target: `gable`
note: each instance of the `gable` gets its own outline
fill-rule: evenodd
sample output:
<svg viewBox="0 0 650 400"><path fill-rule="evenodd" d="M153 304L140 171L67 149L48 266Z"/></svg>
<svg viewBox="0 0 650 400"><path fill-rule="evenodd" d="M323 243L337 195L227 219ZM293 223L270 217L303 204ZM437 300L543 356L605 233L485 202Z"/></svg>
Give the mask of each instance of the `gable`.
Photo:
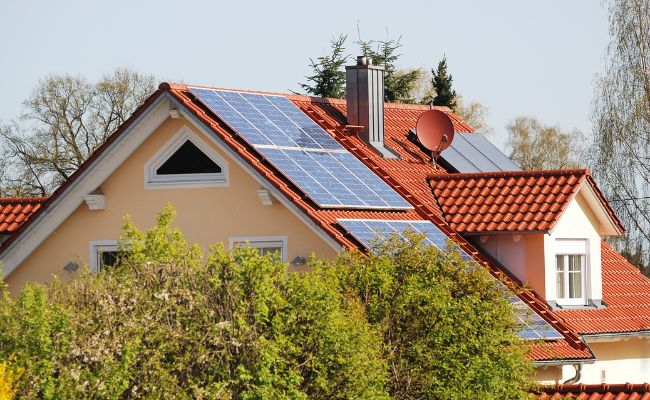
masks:
<svg viewBox="0 0 650 400"><path fill-rule="evenodd" d="M288 237L288 252L291 260L297 255L308 257L314 252L325 257L333 257L340 247L325 235L314 233L316 228L308 224L283 204L281 197L273 188L252 176L249 170L220 147L217 140L209 136L185 119L167 119L116 166L115 170L96 186L91 186L93 191L99 190L105 196L106 206L105 210L92 211L80 200L74 209L42 242L21 261L15 264L15 270L6 278L11 287L19 287L26 281L48 281L53 273L65 279L69 274L61 269L70 261L78 262L87 261L89 257L88 242L94 241L118 240L124 214L131 214L137 226L146 229L154 222L155 215L169 202L176 207L178 215L176 223L184 232L188 240L203 245L219 242L228 243L231 236L254 237L283 235ZM230 179L228 185L218 187L145 189L145 166L154 156L182 132L202 142L203 150L228 168ZM264 206L258 193L261 188L270 192L271 205Z"/></svg>

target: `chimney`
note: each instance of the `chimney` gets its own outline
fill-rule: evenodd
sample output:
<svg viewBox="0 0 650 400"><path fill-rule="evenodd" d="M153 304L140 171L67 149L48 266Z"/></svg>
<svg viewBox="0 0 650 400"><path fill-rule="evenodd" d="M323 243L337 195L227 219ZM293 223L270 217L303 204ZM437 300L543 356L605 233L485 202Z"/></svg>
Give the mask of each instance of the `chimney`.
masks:
<svg viewBox="0 0 650 400"><path fill-rule="evenodd" d="M361 139L380 152L384 158L396 158L395 154L384 145L384 67L372 65L372 59L362 56L358 56L356 66L346 66L346 86L347 116L348 124L363 126L359 134Z"/></svg>

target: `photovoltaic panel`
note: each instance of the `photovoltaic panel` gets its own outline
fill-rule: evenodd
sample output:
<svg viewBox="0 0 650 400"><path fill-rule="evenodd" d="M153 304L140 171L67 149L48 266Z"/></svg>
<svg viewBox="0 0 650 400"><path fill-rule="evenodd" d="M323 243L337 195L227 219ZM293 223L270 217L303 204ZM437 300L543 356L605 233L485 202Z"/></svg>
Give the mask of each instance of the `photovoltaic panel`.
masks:
<svg viewBox="0 0 650 400"><path fill-rule="evenodd" d="M461 173L491 172L508 171L517 171L521 169L483 135L478 133L472 133L456 132L450 146L441 153L441 158L454 169Z"/></svg>
<svg viewBox="0 0 650 400"><path fill-rule="evenodd" d="M368 249L373 249L373 245L376 241L394 234L402 236L405 231L410 230L416 233L425 235L425 244L432 245L440 249L447 249L450 238L446 235L430 221L414 220L381 220L359 219L337 219L338 222L351 234ZM463 259L471 259L463 250L458 249Z"/></svg>
<svg viewBox="0 0 650 400"><path fill-rule="evenodd" d="M411 205L291 102L283 96L210 89L191 88L192 93L259 152L307 195L320 206L326 208L412 209Z"/></svg>
<svg viewBox="0 0 650 400"><path fill-rule="evenodd" d="M386 220L351 219L338 219L337 221L351 234L368 249L373 249L373 244L393 234L403 236L403 232L410 230L416 233L423 233L425 237L425 243L441 249L447 249L449 238L432 223L428 221ZM514 295L508 297L515 310L515 315L520 331L520 339L540 340L555 340L564 338L560 333L525 304L521 299ZM461 252L464 259L470 258L466 253Z"/></svg>
<svg viewBox="0 0 650 400"><path fill-rule="evenodd" d="M562 339L563 337L560 333L547 322L534 312L520 299L516 296L510 296L508 299L514 307L516 317L521 328L520 334L519 335L521 339L540 340L553 340Z"/></svg>
<svg viewBox="0 0 650 400"><path fill-rule="evenodd" d="M345 150L340 144L284 96L198 88L190 88L191 92L197 96L204 104L219 116L250 144L257 146L277 146L319 150Z"/></svg>
<svg viewBox="0 0 650 400"><path fill-rule="evenodd" d="M375 174L362 164L352 154L345 152L325 152L263 148L261 152L269 161L275 165L306 193L323 207L345 207L350 206L364 208L410 208L400 195L378 178Z"/></svg>

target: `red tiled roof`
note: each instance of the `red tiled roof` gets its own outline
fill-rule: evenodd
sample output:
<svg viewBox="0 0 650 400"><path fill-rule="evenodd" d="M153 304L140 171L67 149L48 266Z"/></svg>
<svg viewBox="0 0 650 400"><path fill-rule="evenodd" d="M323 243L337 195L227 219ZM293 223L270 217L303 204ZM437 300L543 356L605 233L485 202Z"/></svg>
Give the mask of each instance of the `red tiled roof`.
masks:
<svg viewBox="0 0 650 400"><path fill-rule="evenodd" d="M417 144L407 138L408 131L413 128L422 112L429 110L429 106L394 104L385 104L385 144L399 154L399 159L384 159L368 146L356 135L347 129L345 100L316 98L296 95L286 95L289 99L333 136L349 151L375 172L413 205L416 209L405 211L374 211L321 209L262 157L236 133L232 131L199 102L194 97L185 85L173 84L163 84L160 88L165 88L254 168L305 213L319 227L345 247L357 249L358 243L336 222L338 218L399 219L430 220L451 238L457 241L460 247L482 264L496 277L505 281L519 296L528 305L564 335L566 339L553 342L552 345L542 344L539 350L534 349L530 357L536 360L567 359L593 359L593 355L587 346L557 318L543 301L511 279L499 268L491 264L468 242L452 229L443 218L426 179L428 175L444 173L443 168L430 164L430 156L421 151ZM445 107L438 108L449 115L457 131L472 131L472 129Z"/></svg>
<svg viewBox="0 0 650 400"><path fill-rule="evenodd" d="M638 384L633 384L628 383L624 384L611 384L589 385L583 384L561 385L553 387L546 387L541 389L542 393L537 395L538 399L549 400L569 399L592 400L650 400L650 383Z"/></svg>
<svg viewBox="0 0 650 400"><path fill-rule="evenodd" d="M148 99L124 125L109 138L108 144L124 133L129 125L161 94L168 92L231 148L258 173L265 178L281 192L317 226L343 246L351 248L358 248L358 243L336 222L337 218L358 218L430 220L452 239L456 240L460 247L488 269L490 273L512 288L523 301L556 329L564 335L565 339L533 345L531 356L534 360L579 359L593 359L593 354L581 339L551 311L544 301L512 279L500 268L479 252L468 242L450 227L444 219L427 181L429 175L446 173L443 169L430 163L430 156L421 151L417 145L407 138L408 131L413 128L422 112L429 110L428 106L394 104L385 104L385 144L399 154L399 159L383 159L346 127L345 100L316 98L293 95L286 95L290 100L336 138L342 145L382 178L414 206L414 210L398 211L374 211L321 209L240 137L217 118L194 97L185 85L163 83L157 92ZM99 148L65 185L56 191L47 202L46 207L63 193L63 189L105 149L106 145ZM445 107L438 108L449 115L457 131L469 132L473 130Z"/></svg>
<svg viewBox="0 0 650 400"><path fill-rule="evenodd" d="M474 234L485 232L523 231L547 231L552 229L569 203L585 180L591 182L589 171L584 169L570 170L520 171L431 175L430 185L447 222L458 232ZM617 226L622 230L622 226L605 201L604 206Z"/></svg>
<svg viewBox="0 0 650 400"><path fill-rule="evenodd" d="M0 198L0 235L10 234L14 232L36 212L41 208L47 197L32 197L30 198Z"/></svg>
<svg viewBox="0 0 650 400"><path fill-rule="evenodd" d="M603 299L608 308L598 309L566 310L559 310L555 313L561 318L575 331L581 334L598 334L645 331L650 331L650 278L646 277L608 244L603 242L601 246L602 259Z"/></svg>

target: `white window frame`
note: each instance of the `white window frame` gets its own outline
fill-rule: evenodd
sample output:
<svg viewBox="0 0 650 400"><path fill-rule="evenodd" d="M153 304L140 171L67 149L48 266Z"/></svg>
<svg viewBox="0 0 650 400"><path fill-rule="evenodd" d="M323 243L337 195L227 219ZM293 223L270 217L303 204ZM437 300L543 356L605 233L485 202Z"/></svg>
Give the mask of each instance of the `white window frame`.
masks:
<svg viewBox="0 0 650 400"><path fill-rule="evenodd" d="M145 188L152 189L190 188L213 187L224 187L229 185L229 171L228 162L215 152L209 144L204 141L195 133L185 126L176 133L144 166L144 178ZM164 175L158 175L157 171L188 139L192 143L221 168L221 173L186 174Z"/></svg>
<svg viewBox="0 0 650 400"><path fill-rule="evenodd" d="M234 248L237 244L242 244L252 248L262 249L263 248L281 248L281 258L283 263L286 263L287 257L288 247L287 245L288 241L286 236L249 236L247 237L230 237L229 242L230 248Z"/></svg>
<svg viewBox="0 0 650 400"><path fill-rule="evenodd" d="M101 261L100 256L100 252L107 251L119 251L119 242L116 240L97 240L95 241L89 241L89 266L92 272L98 273L100 270Z"/></svg>
<svg viewBox="0 0 650 400"><path fill-rule="evenodd" d="M590 291L588 283L589 265L589 248L587 239L555 239L555 248L553 264L554 264L554 280L556 295L556 301L558 305L565 306L580 306L587 305L588 295ZM581 278L581 291L582 296L578 298L561 297L557 290L557 276L558 272L557 265L557 256L568 256L570 255L581 255L584 261L581 266L580 276ZM569 295L569 270L568 257L564 257L565 263L563 275L565 296Z"/></svg>

